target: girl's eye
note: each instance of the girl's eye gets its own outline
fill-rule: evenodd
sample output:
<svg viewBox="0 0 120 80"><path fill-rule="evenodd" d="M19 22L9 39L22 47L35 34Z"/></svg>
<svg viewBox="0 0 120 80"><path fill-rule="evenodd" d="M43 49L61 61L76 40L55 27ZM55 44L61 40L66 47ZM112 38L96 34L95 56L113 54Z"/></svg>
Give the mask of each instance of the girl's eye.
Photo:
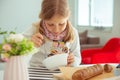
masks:
<svg viewBox="0 0 120 80"><path fill-rule="evenodd" d="M54 26L54 24L47 24L50 26Z"/></svg>
<svg viewBox="0 0 120 80"><path fill-rule="evenodd" d="M60 23L62 24L58 24L61 26L62 26L66 23Z"/></svg>

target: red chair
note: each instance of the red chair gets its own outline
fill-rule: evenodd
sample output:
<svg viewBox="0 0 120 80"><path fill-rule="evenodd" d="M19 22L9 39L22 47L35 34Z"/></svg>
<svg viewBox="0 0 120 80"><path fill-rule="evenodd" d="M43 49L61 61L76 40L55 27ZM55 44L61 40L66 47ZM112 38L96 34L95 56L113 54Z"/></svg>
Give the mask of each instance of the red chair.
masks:
<svg viewBox="0 0 120 80"><path fill-rule="evenodd" d="M109 40L102 48L90 49L82 50L81 54L82 56L82 63L85 64L90 64L105 63L120 63L120 38L113 38Z"/></svg>

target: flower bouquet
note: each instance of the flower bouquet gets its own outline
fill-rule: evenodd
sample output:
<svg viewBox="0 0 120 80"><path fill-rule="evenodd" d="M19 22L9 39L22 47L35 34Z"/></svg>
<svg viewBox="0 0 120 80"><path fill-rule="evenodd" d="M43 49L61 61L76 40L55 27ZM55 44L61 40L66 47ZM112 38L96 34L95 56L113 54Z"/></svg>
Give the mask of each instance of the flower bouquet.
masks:
<svg viewBox="0 0 120 80"><path fill-rule="evenodd" d="M5 36L3 43L0 44L0 51L1 59L4 61L6 61L4 76L4 80L18 80L19 77L19 80L29 80L28 71L27 66L28 68L28 65L26 61L28 59L25 59L29 57L25 55L30 54L30 56L33 52L33 50L35 54L35 50L34 45L31 41L27 39L21 34L11 34L6 38Z"/></svg>
<svg viewBox="0 0 120 80"><path fill-rule="evenodd" d="M34 49L34 45L31 41L27 39L21 34L10 34L8 38L4 38L3 44L2 42L0 45L0 49L1 59L2 61L6 61L12 56L18 56L27 54L33 50Z"/></svg>

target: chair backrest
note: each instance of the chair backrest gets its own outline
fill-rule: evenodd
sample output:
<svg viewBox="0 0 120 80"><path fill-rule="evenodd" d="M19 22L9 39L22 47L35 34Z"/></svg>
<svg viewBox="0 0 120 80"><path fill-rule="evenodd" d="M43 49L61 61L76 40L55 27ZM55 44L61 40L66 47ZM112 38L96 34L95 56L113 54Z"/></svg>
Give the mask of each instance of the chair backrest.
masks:
<svg viewBox="0 0 120 80"><path fill-rule="evenodd" d="M105 51L113 51L120 47L120 38L112 38L109 40L108 41L104 46L102 49Z"/></svg>

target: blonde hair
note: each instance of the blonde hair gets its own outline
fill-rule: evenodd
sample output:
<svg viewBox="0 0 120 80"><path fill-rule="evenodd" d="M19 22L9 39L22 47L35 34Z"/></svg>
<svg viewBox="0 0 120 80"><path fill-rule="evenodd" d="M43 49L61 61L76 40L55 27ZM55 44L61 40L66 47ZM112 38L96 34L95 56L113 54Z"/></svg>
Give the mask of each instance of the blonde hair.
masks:
<svg viewBox="0 0 120 80"><path fill-rule="evenodd" d="M68 17L70 15L70 11L67 3L67 0L43 0L42 4L41 8L42 6L41 10L41 14L40 12L39 18L42 20L39 22L39 25L37 25L37 31L38 29L40 33L44 35L45 35L44 29L42 23L43 25L43 20L48 20L52 18L55 14L57 14L64 17ZM67 32L67 33L65 37L64 38L64 42L72 41L74 38L72 26L68 20L67 22L67 26L66 24Z"/></svg>

